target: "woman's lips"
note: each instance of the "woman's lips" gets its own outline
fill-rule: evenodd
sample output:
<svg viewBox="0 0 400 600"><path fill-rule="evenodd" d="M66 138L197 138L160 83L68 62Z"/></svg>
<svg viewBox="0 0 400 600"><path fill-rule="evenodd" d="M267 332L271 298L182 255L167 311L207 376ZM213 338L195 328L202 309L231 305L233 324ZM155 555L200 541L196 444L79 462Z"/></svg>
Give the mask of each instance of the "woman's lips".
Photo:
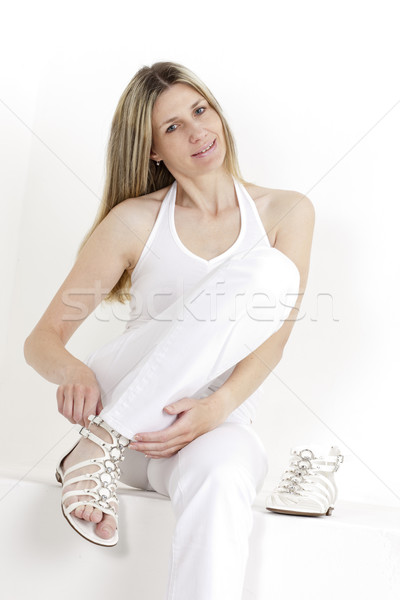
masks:
<svg viewBox="0 0 400 600"><path fill-rule="evenodd" d="M211 145L209 149L203 152L200 152L192 155L192 157L197 158L201 158L207 156L215 150L216 146L216 138L215 138Z"/></svg>

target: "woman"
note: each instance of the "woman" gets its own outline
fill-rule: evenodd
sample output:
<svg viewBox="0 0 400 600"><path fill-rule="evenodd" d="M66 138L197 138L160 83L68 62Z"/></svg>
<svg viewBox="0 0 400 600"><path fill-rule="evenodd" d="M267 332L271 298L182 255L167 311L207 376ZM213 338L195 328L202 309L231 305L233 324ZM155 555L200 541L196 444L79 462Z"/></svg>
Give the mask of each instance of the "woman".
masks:
<svg viewBox="0 0 400 600"><path fill-rule="evenodd" d="M252 426L262 383L280 360L307 283L315 211L309 199L299 193L260 187L246 182L240 175L233 137L220 107L208 88L191 72L180 64L161 62L139 70L122 94L114 116L108 150L107 175L101 207L96 221L81 246L75 264L25 344L26 361L44 377L57 384L58 411L71 422L81 425L82 438L57 466L57 478L63 485L62 506L65 517L76 531L94 543L112 546L118 542L116 485L119 478L135 487L156 491L170 497L177 521L171 557L168 598L185 599L241 598L252 522L252 504L268 472L265 449ZM124 333L90 355L84 364L64 348L73 333L100 302L99 293L87 293L98 288L99 281L107 301L131 301L130 320Z"/></svg>

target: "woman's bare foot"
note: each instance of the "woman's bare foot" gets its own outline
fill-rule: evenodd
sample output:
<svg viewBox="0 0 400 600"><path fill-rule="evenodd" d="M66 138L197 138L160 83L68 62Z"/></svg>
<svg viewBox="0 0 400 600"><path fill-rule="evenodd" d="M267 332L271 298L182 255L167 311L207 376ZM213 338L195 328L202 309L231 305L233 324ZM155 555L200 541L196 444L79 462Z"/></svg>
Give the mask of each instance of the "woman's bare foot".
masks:
<svg viewBox="0 0 400 600"><path fill-rule="evenodd" d="M96 532L101 538L106 539L112 538L116 529L116 521L113 516L104 513L100 509L85 505L80 505L72 513L78 518L98 524L96 528ZM94 442L86 438L82 438L71 452L63 461L62 468L63 474L69 468L80 462L87 460L104 456L102 449ZM66 476L64 482L63 493L77 489L90 489L95 487L96 483L90 480L77 482L68 486L65 484L74 477L95 472L99 470L99 466L95 464L75 470ZM105 442L112 442L111 435L101 426L90 424L89 430ZM93 500L93 496L85 496L79 493L79 495L67 498L65 501L65 507L80 500ZM117 508L116 503L110 500L110 505Z"/></svg>

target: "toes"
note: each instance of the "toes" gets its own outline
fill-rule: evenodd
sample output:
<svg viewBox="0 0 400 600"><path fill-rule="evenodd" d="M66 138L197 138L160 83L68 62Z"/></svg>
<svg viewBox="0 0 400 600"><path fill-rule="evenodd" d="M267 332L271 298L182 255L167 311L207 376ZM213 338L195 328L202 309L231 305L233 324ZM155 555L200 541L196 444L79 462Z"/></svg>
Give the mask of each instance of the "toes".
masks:
<svg viewBox="0 0 400 600"><path fill-rule="evenodd" d="M95 508L92 513L91 516L91 521L99 524L103 517L103 515L102 511L96 508Z"/></svg>
<svg viewBox="0 0 400 600"><path fill-rule="evenodd" d="M93 512L93 506L87 505L85 505L82 518L87 521L89 521L91 520L91 516Z"/></svg>
<svg viewBox="0 0 400 600"><path fill-rule="evenodd" d="M99 536L104 539L108 539L113 536L116 529L116 522L114 518L110 515L105 514L101 522L97 525L96 530Z"/></svg>
<svg viewBox="0 0 400 600"><path fill-rule="evenodd" d="M99 509L93 507L89 505L81 505L76 508L73 512L76 517L84 520L89 521L96 523L100 523L103 517L103 512Z"/></svg>
<svg viewBox="0 0 400 600"><path fill-rule="evenodd" d="M85 509L85 505L80 505L73 511L76 517L82 519ZM74 501L76 501L75 498Z"/></svg>
<svg viewBox="0 0 400 600"><path fill-rule="evenodd" d="M77 518L82 519L88 521L93 520L93 516L92 516L94 512L100 512L100 515L102 515L102 511L95 511L93 506L82 504L75 508L72 512ZM81 501L86 499L90 501L90 497L83 497L74 497L69 499L70 501L68 505L81 500Z"/></svg>

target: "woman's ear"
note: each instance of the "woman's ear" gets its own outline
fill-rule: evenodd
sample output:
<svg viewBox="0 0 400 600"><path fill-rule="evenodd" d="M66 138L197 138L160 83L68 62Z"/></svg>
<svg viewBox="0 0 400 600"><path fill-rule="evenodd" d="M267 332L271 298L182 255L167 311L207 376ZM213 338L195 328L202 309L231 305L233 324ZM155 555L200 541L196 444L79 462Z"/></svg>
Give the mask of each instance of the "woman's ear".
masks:
<svg viewBox="0 0 400 600"><path fill-rule="evenodd" d="M155 152L152 149L150 152L150 159L156 161L160 161L162 160L160 156Z"/></svg>

